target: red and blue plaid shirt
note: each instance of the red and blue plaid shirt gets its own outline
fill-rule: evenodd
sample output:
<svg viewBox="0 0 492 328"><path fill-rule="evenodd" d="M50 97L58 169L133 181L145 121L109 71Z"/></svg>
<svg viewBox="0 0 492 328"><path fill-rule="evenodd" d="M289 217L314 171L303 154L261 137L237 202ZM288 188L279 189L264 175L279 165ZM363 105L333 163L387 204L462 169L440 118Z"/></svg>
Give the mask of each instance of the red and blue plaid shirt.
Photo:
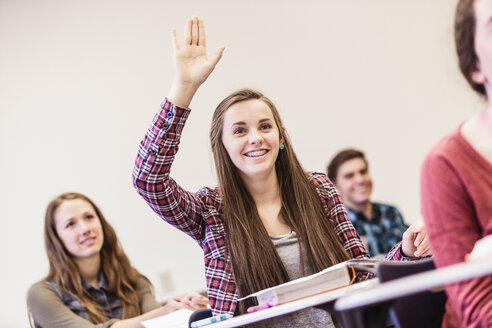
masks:
<svg viewBox="0 0 492 328"><path fill-rule="evenodd" d="M161 105L161 110L156 114L150 127L141 143L133 172L133 183L138 192L158 215L167 222L187 234L198 242L204 251L205 271L209 299L214 315L225 313L233 314L235 310L238 296L230 259L226 251L225 232L221 198L218 189L205 187L194 193L181 188L169 175L172 164L179 147L180 137L186 120L190 113L190 109L180 108L165 100ZM352 258L368 258L368 254L352 224L348 218L344 207L334 186L324 174L318 173L310 173L317 186L317 190L328 217L343 246ZM399 243L390 252L386 258L390 260L402 260Z"/></svg>

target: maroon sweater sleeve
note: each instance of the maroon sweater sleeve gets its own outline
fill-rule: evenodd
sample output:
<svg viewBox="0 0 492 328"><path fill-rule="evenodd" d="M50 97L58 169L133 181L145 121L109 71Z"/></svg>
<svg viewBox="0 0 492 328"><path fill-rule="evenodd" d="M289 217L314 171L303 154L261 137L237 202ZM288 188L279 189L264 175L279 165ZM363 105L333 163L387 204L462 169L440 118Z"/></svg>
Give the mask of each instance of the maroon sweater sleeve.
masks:
<svg viewBox="0 0 492 328"><path fill-rule="evenodd" d="M484 219L480 212L485 208L492 206L490 202L484 204L483 199L492 199L492 188L484 186L477 186L479 180L484 180L484 172L480 172L480 167L474 168L470 163L477 154L468 153L471 149L462 148L464 139L460 139L456 131L451 137L443 139L428 155L422 167L421 180L421 197L422 211L434 258L437 267L443 267L464 261L465 255L471 251L476 241L482 237L490 227L492 216ZM492 327L492 276L475 279L447 286L446 291L454 313L447 313L442 326ZM480 162L481 168L485 167L490 179L492 172ZM459 321L453 323L453 317ZM489 197L482 198L484 193Z"/></svg>

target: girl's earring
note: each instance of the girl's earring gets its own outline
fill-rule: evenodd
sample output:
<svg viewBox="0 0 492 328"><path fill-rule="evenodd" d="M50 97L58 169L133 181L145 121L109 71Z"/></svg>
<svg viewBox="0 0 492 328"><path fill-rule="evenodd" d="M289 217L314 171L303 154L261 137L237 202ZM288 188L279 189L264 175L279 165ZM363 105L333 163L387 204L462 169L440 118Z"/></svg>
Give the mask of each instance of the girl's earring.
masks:
<svg viewBox="0 0 492 328"><path fill-rule="evenodd" d="M280 142L279 146L280 150L283 150L285 147L284 143Z"/></svg>

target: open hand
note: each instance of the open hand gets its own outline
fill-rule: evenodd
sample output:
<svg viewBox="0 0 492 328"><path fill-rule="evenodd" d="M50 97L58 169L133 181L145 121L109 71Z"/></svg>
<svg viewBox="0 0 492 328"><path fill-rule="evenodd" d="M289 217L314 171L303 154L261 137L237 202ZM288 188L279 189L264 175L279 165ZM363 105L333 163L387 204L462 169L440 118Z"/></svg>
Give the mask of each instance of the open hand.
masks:
<svg viewBox="0 0 492 328"><path fill-rule="evenodd" d="M168 98L175 104L182 107L187 107L198 87L206 80L213 70L221 57L225 47L220 47L214 52L210 58L207 57L206 48L206 38L204 24L202 20L195 16L186 20L184 36L184 42L182 46L180 45L176 34L176 30L172 28L172 38L173 44L175 69L176 75Z"/></svg>

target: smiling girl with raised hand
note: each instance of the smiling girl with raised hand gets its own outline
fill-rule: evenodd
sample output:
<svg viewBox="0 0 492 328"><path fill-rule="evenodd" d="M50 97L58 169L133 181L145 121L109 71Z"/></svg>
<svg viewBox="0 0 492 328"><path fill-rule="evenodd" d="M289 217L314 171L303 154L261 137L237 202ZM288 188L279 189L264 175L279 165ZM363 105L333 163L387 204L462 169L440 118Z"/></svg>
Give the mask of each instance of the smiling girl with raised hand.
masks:
<svg viewBox="0 0 492 328"><path fill-rule="evenodd" d="M239 297L313 273L350 258L368 258L367 253L346 214L335 188L324 174L305 172L297 159L278 112L273 103L259 92L248 89L239 90L226 97L217 107L213 116L210 136L218 179L218 188L203 188L195 193L184 190L169 175L185 122L191 111L188 107L196 91L207 78L221 58L225 47L221 47L207 59L204 25L200 19L194 17L186 22L183 46L178 43L175 30L172 31L176 75L167 98L162 104L140 146L133 173L134 184L138 192L161 218L194 238L204 250L205 272L211 306L214 313L243 313L250 303L236 305ZM292 327L324 327L332 325L330 317L324 310L309 309L275 319L278 325ZM400 244L396 244L387 257L393 259L402 259Z"/></svg>
<svg viewBox="0 0 492 328"><path fill-rule="evenodd" d="M48 277L30 287L27 297L27 304L34 320L34 327L56 328L121 327L143 327L140 322L184 308L194 310L208 307L208 303L206 298L194 293L170 300L165 306L161 306L154 298L149 280L132 267L128 258L119 244L114 230L106 220L98 207L87 197L78 193L66 193L57 197L49 203L46 211L44 232L46 249L50 267Z"/></svg>

